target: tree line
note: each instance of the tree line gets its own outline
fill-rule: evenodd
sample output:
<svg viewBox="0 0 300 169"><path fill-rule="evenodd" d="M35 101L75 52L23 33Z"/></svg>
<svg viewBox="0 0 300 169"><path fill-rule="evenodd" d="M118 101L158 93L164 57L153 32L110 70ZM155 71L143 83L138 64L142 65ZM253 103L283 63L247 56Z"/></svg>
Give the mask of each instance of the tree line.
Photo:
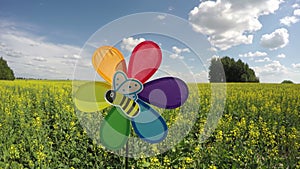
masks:
<svg viewBox="0 0 300 169"><path fill-rule="evenodd" d="M209 68L209 81L212 82L254 82L258 83L260 78L256 77L254 70L250 68L248 64L246 64L239 59L236 61L232 58L231 58L227 56L226 57L220 58L212 58L211 60L211 64Z"/></svg>
<svg viewBox="0 0 300 169"><path fill-rule="evenodd" d="M0 61L0 80L14 80L15 78L13 70L9 67L6 60L4 60L1 56Z"/></svg>

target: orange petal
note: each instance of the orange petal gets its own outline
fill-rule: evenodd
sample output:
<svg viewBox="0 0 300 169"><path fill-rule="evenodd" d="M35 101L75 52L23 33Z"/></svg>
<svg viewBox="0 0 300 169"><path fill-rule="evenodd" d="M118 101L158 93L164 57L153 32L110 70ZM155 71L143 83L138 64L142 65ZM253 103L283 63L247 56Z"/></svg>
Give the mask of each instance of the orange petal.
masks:
<svg viewBox="0 0 300 169"><path fill-rule="evenodd" d="M122 54L117 48L110 46L102 46L95 51L93 55L92 61L94 68L101 77L105 80L111 84L112 84L112 80L115 72L119 70L125 72L126 74L126 64L124 58Z"/></svg>

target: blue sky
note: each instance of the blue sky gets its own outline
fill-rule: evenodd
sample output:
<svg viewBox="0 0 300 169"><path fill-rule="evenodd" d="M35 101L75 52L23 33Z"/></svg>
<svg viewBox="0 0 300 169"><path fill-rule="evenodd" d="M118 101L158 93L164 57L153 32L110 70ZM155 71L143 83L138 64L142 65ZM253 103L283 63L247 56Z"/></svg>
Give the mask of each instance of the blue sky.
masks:
<svg viewBox="0 0 300 169"><path fill-rule="evenodd" d="M97 30L121 17L143 12L160 12L150 14L157 17L154 24L161 25L162 32L169 31L180 35L180 29L186 31L190 35L189 44L178 42L171 39L143 34L120 36L118 46L125 56L129 55L134 45L143 40L155 40L164 51L166 67L178 67L177 63L183 63L187 67L182 69L182 77L186 68L200 81L207 81L207 68L209 64L209 58L219 56L228 56L245 61L255 70L262 82L280 82L286 78L300 83L300 59L299 55L300 31L300 2L296 0L285 1L281 0L250 0L242 3L236 0L198 1L177 1L173 0L159 1L142 1L138 0L122 1L63 1L29 0L25 2L13 0L0 0L0 55L6 59L18 77L25 77L59 79L73 79L75 65L81 65L80 69L87 69L91 72L90 56L86 56L84 45L89 42L91 36L101 36L101 34L94 34ZM174 24L170 19L172 14L186 20L187 27L167 27L162 25ZM207 43L211 45L211 53L205 57L200 56L202 65L193 61L204 49ZM131 27L138 27L146 24L139 21L131 25L121 26L113 31L125 32ZM109 37L101 40L109 42Z"/></svg>

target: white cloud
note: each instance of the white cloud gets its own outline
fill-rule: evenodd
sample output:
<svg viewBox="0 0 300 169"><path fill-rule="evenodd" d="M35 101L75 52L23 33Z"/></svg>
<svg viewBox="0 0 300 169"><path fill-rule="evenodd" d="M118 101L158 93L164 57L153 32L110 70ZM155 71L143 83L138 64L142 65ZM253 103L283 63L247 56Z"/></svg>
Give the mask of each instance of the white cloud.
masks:
<svg viewBox="0 0 300 169"><path fill-rule="evenodd" d="M254 67L255 71L260 75L266 75L280 73L285 73L287 70L287 68L278 61L275 60L271 62L272 63L267 64L262 67Z"/></svg>
<svg viewBox="0 0 300 169"><path fill-rule="evenodd" d="M277 49L285 47L288 44L289 40L289 35L288 30L284 28L279 28L281 29L276 29L275 31L270 34L264 34L261 38L261 42L260 42L262 46L271 50L277 50Z"/></svg>
<svg viewBox="0 0 300 169"><path fill-rule="evenodd" d="M300 6L300 5L296 3L292 5L292 8L299 8Z"/></svg>
<svg viewBox="0 0 300 169"><path fill-rule="evenodd" d="M191 71L187 73L182 73L184 72L173 70L175 71L168 70L168 72L170 75L171 76L179 77L181 79L186 82L192 82L205 83L209 82L208 77L208 72L206 71L199 71L195 72Z"/></svg>
<svg viewBox="0 0 300 169"><path fill-rule="evenodd" d="M283 80L290 79L295 82L299 83L300 82L299 73L295 69L298 65L300 68L300 63L298 64L292 64L292 65L294 69L288 68L283 65L278 61L272 61L272 62L259 67L252 67L255 71L256 75L259 76L261 82L268 82L268 83L272 82L279 83L283 81Z"/></svg>
<svg viewBox="0 0 300 169"><path fill-rule="evenodd" d="M190 11L189 16L189 20L192 25L194 30L203 34L208 35L208 39L212 45L222 50L225 50L237 45L244 44L251 44L253 40L253 36L252 33L262 28L262 25L259 20L259 17L263 15L268 15L275 12L279 7L281 0L263 0L265 1L257 0L246 1L234 0L217 0L215 1L205 1L200 3L199 6Z"/></svg>
<svg viewBox="0 0 300 169"><path fill-rule="evenodd" d="M239 57L249 57L247 58L260 57L266 56L269 55L265 52L255 51L257 52L252 53L254 52L243 53L245 54L239 54Z"/></svg>
<svg viewBox="0 0 300 169"><path fill-rule="evenodd" d="M282 54L277 55L278 58L285 58L286 56L286 55L282 53Z"/></svg>
<svg viewBox="0 0 300 169"><path fill-rule="evenodd" d="M187 48L183 48L181 49L175 46L173 46L172 49L175 53L179 54L183 52L189 52L191 51Z"/></svg>
<svg viewBox="0 0 300 169"><path fill-rule="evenodd" d="M256 62L270 62L272 60L268 57L263 58L265 59L260 59L254 61Z"/></svg>
<svg viewBox="0 0 300 169"><path fill-rule="evenodd" d="M124 38L122 41L121 45L121 49L126 50L130 52L133 50L135 46L144 41L146 40L143 38L135 39L132 37L128 37L130 38Z"/></svg>
<svg viewBox="0 0 300 169"><path fill-rule="evenodd" d="M36 31L24 30L22 25L20 23L16 23L12 21L0 20L0 43L1 41L0 55L4 57L8 62L10 66L14 71L17 77L49 78L50 79L61 79L72 78L74 70L74 64L70 65L63 64L63 62L71 58L64 58L65 55L76 57L80 51L80 47L69 45L50 42L44 37L38 36L33 33Z"/></svg>
<svg viewBox="0 0 300 169"><path fill-rule="evenodd" d="M211 60L214 59L218 59L222 58L218 55L214 55L212 56L211 57L211 58L206 59L206 62L210 64Z"/></svg>
<svg viewBox="0 0 300 169"><path fill-rule="evenodd" d="M75 54L73 55L69 56L71 55L64 55L63 58L76 60L79 59L83 58L79 55Z"/></svg>
<svg viewBox="0 0 300 169"><path fill-rule="evenodd" d="M6 44L2 42L0 42L0 48L2 48L6 47Z"/></svg>
<svg viewBox="0 0 300 169"><path fill-rule="evenodd" d="M292 67L295 68L300 68L300 63L296 63L298 64L292 64Z"/></svg>
<svg viewBox="0 0 300 169"><path fill-rule="evenodd" d="M173 6L169 6L168 9L170 11L174 10L175 8Z"/></svg>
<svg viewBox="0 0 300 169"><path fill-rule="evenodd" d="M33 59L33 60L43 62L47 61L45 58L41 57L36 57L34 58Z"/></svg>
<svg viewBox="0 0 300 169"><path fill-rule="evenodd" d="M281 19L280 18L280 23L287 26L291 26L291 25L296 23L300 20L294 16L287 16L285 17Z"/></svg>
<svg viewBox="0 0 300 169"><path fill-rule="evenodd" d="M210 46L209 51L216 52L218 51L218 49L214 47L211 47Z"/></svg>
<svg viewBox="0 0 300 169"><path fill-rule="evenodd" d="M209 58L207 61L210 61L212 59L218 59L222 58L218 55L213 55L210 60Z"/></svg>
<svg viewBox="0 0 300 169"><path fill-rule="evenodd" d="M172 54L170 54L169 57L173 59L178 59L176 58L180 59L184 59L184 57L178 54L174 53Z"/></svg>
<svg viewBox="0 0 300 169"><path fill-rule="evenodd" d="M300 9L295 9L297 10L294 10L293 14L296 16L300 16Z"/></svg>
<svg viewBox="0 0 300 169"><path fill-rule="evenodd" d="M10 48L4 48L0 51L3 51L6 55L7 56L17 58L23 57L24 55L22 52L14 50Z"/></svg>
<svg viewBox="0 0 300 169"><path fill-rule="evenodd" d="M205 82L209 82L208 77L209 76L207 71L202 71L199 73L194 73L193 75L195 80L193 81L198 82L203 82L201 83Z"/></svg>
<svg viewBox="0 0 300 169"><path fill-rule="evenodd" d="M179 57L179 55L177 54L173 54L175 53L169 55L169 57L173 59L175 59Z"/></svg>
<svg viewBox="0 0 300 169"><path fill-rule="evenodd" d="M159 15L156 17L160 20L163 20L167 17L164 15Z"/></svg>
<svg viewBox="0 0 300 169"><path fill-rule="evenodd" d="M173 53L168 56L173 59L179 58L180 59L185 59L183 58L185 57L180 54L187 52L185 53L190 53L190 50L187 48L179 48L175 46L173 46L172 49Z"/></svg>
<svg viewBox="0 0 300 169"><path fill-rule="evenodd" d="M276 61L271 62L273 63L268 64L264 67L268 68L264 71L274 72L276 73L277 72L283 72L287 70L287 68L278 61L274 60Z"/></svg>

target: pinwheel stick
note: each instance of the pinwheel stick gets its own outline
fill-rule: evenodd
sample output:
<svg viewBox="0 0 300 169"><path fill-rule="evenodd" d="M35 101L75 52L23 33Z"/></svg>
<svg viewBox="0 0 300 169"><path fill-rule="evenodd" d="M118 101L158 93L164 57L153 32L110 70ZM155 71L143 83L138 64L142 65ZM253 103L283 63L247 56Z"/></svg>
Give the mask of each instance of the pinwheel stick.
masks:
<svg viewBox="0 0 300 169"><path fill-rule="evenodd" d="M128 141L126 144L126 151L125 164L125 168L128 169L129 168L128 163Z"/></svg>

